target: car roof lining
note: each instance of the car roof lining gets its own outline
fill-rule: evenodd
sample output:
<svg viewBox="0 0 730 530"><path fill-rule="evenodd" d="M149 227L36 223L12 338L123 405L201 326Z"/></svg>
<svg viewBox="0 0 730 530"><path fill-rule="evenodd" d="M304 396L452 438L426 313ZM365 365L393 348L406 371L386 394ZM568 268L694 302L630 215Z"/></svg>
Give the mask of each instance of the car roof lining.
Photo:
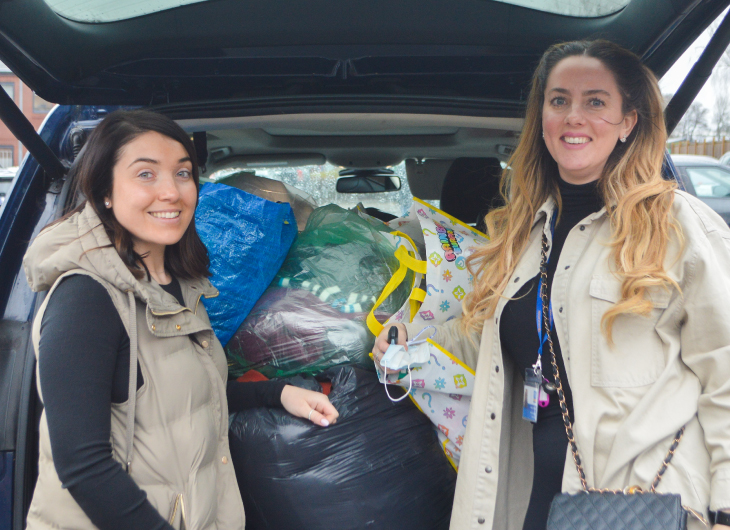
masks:
<svg viewBox="0 0 730 530"><path fill-rule="evenodd" d="M301 130L303 135L309 129L313 134L337 129L350 131L354 134L380 129L387 131L396 131L402 128L421 127L467 127L520 132L524 121L520 118L463 116L457 115L395 113L301 113L299 114L288 114L200 119L177 119L177 123L188 132L204 131L208 132L224 129L259 128L287 128Z"/></svg>
<svg viewBox="0 0 730 530"><path fill-rule="evenodd" d="M402 114L305 114L213 119L209 120L177 120L188 133L207 131L208 167L211 172L229 166L228 160L235 158L239 163L246 159L255 162L257 157L265 157L268 165L278 154L282 161L305 158L309 155L323 155L330 163L346 167L381 167L395 165L408 158L439 158L452 159L460 157L499 156L498 146L514 146L524 120L513 118L480 118L476 117Z"/></svg>
<svg viewBox="0 0 730 530"><path fill-rule="evenodd" d="M222 169L240 167L255 171L256 167L270 167L278 162L282 165L295 165L316 164L322 157L332 164L345 167L382 167L396 165L406 160L407 177L415 195L428 200L439 198L441 185L452 160L462 157L495 157L505 160L505 150L501 154L497 146L514 147L524 120L513 118L486 118L482 117L370 113L366 114L344 113L340 114L314 114L280 115L202 120L177 120L187 132L206 131L209 156L206 175ZM285 131L290 134L271 134L273 131Z"/></svg>

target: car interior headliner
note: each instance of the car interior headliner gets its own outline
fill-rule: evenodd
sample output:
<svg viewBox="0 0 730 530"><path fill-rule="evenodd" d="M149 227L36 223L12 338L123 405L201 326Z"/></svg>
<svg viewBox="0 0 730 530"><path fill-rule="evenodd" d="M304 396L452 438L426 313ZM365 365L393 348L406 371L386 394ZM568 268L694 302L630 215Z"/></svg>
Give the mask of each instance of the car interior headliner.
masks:
<svg viewBox="0 0 730 530"><path fill-rule="evenodd" d="M404 114L298 114L210 120L178 120L179 124L189 132L206 131L209 156L208 172L233 166L248 167L269 167L277 163L281 165L304 165L326 160L335 165L360 168L393 166L407 159L453 159L461 157L496 157L504 159L514 145L522 124L522 119Z"/></svg>
<svg viewBox="0 0 730 530"><path fill-rule="evenodd" d="M393 166L406 161L406 171L412 191L424 199L438 199L442 182L453 160L462 157L476 158L495 157L506 162L516 142L524 120L515 118L491 118L462 116L376 113L364 114L333 113L329 114L299 114L210 119L177 120L188 133L206 132L208 155L205 177L223 169L236 168L249 169L290 166L295 167L328 163L346 168L373 168Z"/></svg>

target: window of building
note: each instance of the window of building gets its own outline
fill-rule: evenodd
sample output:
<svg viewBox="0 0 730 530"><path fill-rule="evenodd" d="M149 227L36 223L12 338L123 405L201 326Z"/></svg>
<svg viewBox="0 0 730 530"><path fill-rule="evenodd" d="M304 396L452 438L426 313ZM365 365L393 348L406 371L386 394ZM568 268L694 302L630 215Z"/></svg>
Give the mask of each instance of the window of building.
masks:
<svg viewBox="0 0 730 530"><path fill-rule="evenodd" d="M0 86L3 88L10 98L14 100L15 87L15 83L11 81L9 82L0 82Z"/></svg>
<svg viewBox="0 0 730 530"><path fill-rule="evenodd" d="M49 112L53 108L54 104L47 101L35 94L33 94L33 113L42 113L44 114Z"/></svg>
<svg viewBox="0 0 730 530"><path fill-rule="evenodd" d="M13 158L14 150L12 146L0 146L0 168L7 168L13 166Z"/></svg>

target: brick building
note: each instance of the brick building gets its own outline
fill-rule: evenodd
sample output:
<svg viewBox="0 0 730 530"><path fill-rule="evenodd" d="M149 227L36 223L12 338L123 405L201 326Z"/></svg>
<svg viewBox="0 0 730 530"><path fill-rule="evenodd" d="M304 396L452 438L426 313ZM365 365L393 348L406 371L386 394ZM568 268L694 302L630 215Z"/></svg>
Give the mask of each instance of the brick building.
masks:
<svg viewBox="0 0 730 530"><path fill-rule="evenodd" d="M53 106L54 105L35 95L29 88L0 61L0 85L14 101L37 130ZM12 166L18 166L25 154L25 150L21 143L16 139L5 125L0 120L0 169Z"/></svg>

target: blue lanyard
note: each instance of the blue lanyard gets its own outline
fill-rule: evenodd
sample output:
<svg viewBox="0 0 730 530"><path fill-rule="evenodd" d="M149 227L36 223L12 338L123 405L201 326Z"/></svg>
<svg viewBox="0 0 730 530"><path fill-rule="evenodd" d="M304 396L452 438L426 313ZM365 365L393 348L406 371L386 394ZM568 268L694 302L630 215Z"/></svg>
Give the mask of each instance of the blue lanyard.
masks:
<svg viewBox="0 0 730 530"><path fill-rule="evenodd" d="M543 310L542 287L542 281L539 280L536 307L536 312L537 330L539 342L538 353L538 361L541 357L543 352L543 346L547 341L548 335L547 331L543 332ZM551 220L551 232L552 244L554 244L556 219L557 217L557 212L555 212ZM554 325L551 300L549 300L548 304L549 321L550 329L554 329ZM547 261L546 266L549 261L553 253L551 253Z"/></svg>

